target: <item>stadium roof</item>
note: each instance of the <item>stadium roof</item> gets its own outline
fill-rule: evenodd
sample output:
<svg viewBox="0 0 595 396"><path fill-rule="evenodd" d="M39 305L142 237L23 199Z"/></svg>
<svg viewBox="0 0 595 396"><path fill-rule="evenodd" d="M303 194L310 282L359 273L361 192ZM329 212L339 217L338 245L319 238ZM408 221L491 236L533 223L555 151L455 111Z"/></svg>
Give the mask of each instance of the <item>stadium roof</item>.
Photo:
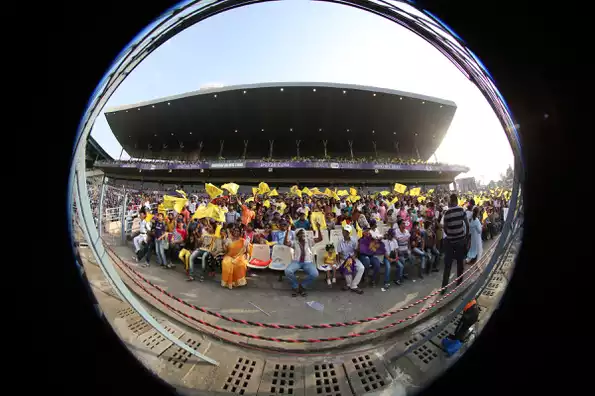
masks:
<svg viewBox="0 0 595 396"><path fill-rule="evenodd" d="M106 160L110 161L114 159L98 144L94 138L90 136L87 142L86 155L86 168L92 168L95 161L100 160Z"/></svg>
<svg viewBox="0 0 595 396"><path fill-rule="evenodd" d="M274 140L273 157L284 158L296 155L296 140L300 140L300 156L321 156L323 152L323 140L327 140L328 153L332 156L342 156L349 153L348 141L353 141L353 151L356 156L374 155L373 140L379 152L396 156L396 142L401 157L417 157L417 151L423 160L429 159L444 138L456 110L455 102L422 95L374 87L341 84L284 82L233 86L206 89L140 103L107 109L105 113L109 125L117 140L132 157L149 156L153 158L170 157L180 154L186 155L199 152L199 142L203 142L202 157L217 157L220 149L220 141L224 141L223 157L230 159L237 158L243 155L244 141L248 140L247 157L259 158L268 156L270 140Z"/></svg>

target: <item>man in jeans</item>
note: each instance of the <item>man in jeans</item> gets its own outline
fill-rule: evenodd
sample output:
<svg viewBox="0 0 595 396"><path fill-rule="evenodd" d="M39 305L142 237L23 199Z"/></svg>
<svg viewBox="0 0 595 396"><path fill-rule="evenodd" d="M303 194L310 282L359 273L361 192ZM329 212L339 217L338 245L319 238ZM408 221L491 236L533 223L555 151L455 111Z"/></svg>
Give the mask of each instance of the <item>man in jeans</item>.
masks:
<svg viewBox="0 0 595 396"><path fill-rule="evenodd" d="M470 226L464 209L458 205L458 198L456 194L452 194L450 197L449 205L443 216L444 230L444 248L445 252L444 269L442 288L448 284L453 260L457 260L457 287L462 281L462 276L464 268L464 261L466 253L466 242L468 238L470 230ZM445 294L446 289L443 289L440 294Z"/></svg>
<svg viewBox="0 0 595 396"><path fill-rule="evenodd" d="M162 213L158 213L157 220L154 225L154 229L155 247L158 263L164 268L172 268L173 266L167 263L167 259L165 253L165 246L166 242L167 242L165 238L166 234L166 226L164 222L164 217Z"/></svg>
<svg viewBox="0 0 595 396"><path fill-rule="evenodd" d="M299 229L296 233L296 239L292 243L289 239L289 232L285 232L284 245L293 248L294 252L291 264L285 270L285 274L291 283L293 297L298 295L307 296L305 289L308 286L315 280L318 275L318 271L313 259L314 257L312 249L313 245L312 241L306 238L306 233L304 229ZM294 273L301 268L307 274L307 278L299 284ZM322 233L318 233L318 237L314 240L314 244L322 241ZM319 228L319 223L315 225Z"/></svg>

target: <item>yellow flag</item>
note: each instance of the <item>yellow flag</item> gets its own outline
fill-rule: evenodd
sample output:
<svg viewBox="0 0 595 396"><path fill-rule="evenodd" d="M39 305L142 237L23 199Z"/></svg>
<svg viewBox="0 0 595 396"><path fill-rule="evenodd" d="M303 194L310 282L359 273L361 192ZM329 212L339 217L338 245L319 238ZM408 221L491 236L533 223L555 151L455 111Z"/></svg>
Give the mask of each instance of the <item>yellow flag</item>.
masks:
<svg viewBox="0 0 595 396"><path fill-rule="evenodd" d="M259 192L259 188L255 187L252 187L252 191L254 196L258 194Z"/></svg>
<svg viewBox="0 0 595 396"><path fill-rule="evenodd" d="M459 206L463 206L465 202L465 199L459 199L458 202Z"/></svg>
<svg viewBox="0 0 595 396"><path fill-rule="evenodd" d="M430 189L429 191L428 189L428 194L432 194L434 191L434 189Z"/></svg>
<svg viewBox="0 0 595 396"><path fill-rule="evenodd" d="M311 220L310 220L312 227L313 231L318 231L318 226L317 228L316 223L320 224L321 229L325 230L327 227L325 218L324 213L320 212L313 212L311 215Z"/></svg>
<svg viewBox="0 0 595 396"><path fill-rule="evenodd" d="M343 228L348 225L346 221L347 220L343 220L341 224L342 228Z"/></svg>
<svg viewBox="0 0 595 396"><path fill-rule="evenodd" d="M176 192L180 194L186 199L187 199L187 194L182 190L176 190Z"/></svg>
<svg viewBox="0 0 595 396"><path fill-rule="evenodd" d="M159 204L158 207L158 213L164 214L162 215L165 217L167 216L167 212L163 204Z"/></svg>
<svg viewBox="0 0 595 396"><path fill-rule="evenodd" d="M216 186L210 183L206 183L205 186L205 190L212 200L213 199L219 196L223 193L223 190L220 189Z"/></svg>
<svg viewBox="0 0 595 396"><path fill-rule="evenodd" d="M357 233L358 238L362 238L363 234L362 230L359 226L358 222L356 220L355 222L354 221L355 225L355 226Z"/></svg>
<svg viewBox="0 0 595 396"><path fill-rule="evenodd" d="M352 187L349 190L349 195L354 196L358 195L357 194L357 189L356 189Z"/></svg>
<svg viewBox="0 0 595 396"><path fill-rule="evenodd" d="M238 184L232 183L227 183L223 185L222 184L221 188L226 190L232 195L236 195L238 190L240 186Z"/></svg>
<svg viewBox="0 0 595 396"><path fill-rule="evenodd" d="M317 195L323 195L323 193L316 187L314 187L311 191L312 194Z"/></svg>
<svg viewBox="0 0 595 396"><path fill-rule="evenodd" d="M276 189L273 189L269 194L270 197L277 196L279 195Z"/></svg>
<svg viewBox="0 0 595 396"><path fill-rule="evenodd" d="M341 197L342 196L346 196L350 194L345 190L338 190L336 194Z"/></svg>
<svg viewBox="0 0 595 396"><path fill-rule="evenodd" d="M297 185L295 185L290 188L290 192L296 195L298 195L297 192L300 191Z"/></svg>
<svg viewBox="0 0 595 396"><path fill-rule="evenodd" d="M222 224L218 224L216 228L214 236L217 238L221 238L221 234L220 233L222 228Z"/></svg>
<svg viewBox="0 0 595 396"><path fill-rule="evenodd" d="M331 197L336 200L339 201L340 199L340 198L337 193L333 192L332 193Z"/></svg>
<svg viewBox="0 0 595 396"><path fill-rule="evenodd" d="M395 183L394 190L395 191L399 193L404 194L407 188L407 186L397 183Z"/></svg>
<svg viewBox="0 0 595 396"><path fill-rule="evenodd" d="M201 219L207 217L206 215L207 213L207 207L205 206L199 206L192 217L194 219Z"/></svg>
<svg viewBox="0 0 595 396"><path fill-rule="evenodd" d="M271 191L267 183L263 182L260 182L258 188L259 194L265 194Z"/></svg>
<svg viewBox="0 0 595 396"><path fill-rule="evenodd" d="M173 208L177 213L181 213L181 212L186 204L186 199L178 199L175 203Z"/></svg>
<svg viewBox="0 0 595 396"><path fill-rule="evenodd" d="M225 222L225 217L223 212L220 207L211 203L210 202L207 206L206 213L206 217L210 217L218 222Z"/></svg>
<svg viewBox="0 0 595 396"><path fill-rule="evenodd" d="M271 207L270 206L270 202L271 201L268 200L264 201L263 206L267 208Z"/></svg>
<svg viewBox="0 0 595 396"><path fill-rule="evenodd" d="M487 211L484 211L482 217L482 221L486 221L485 220L488 216Z"/></svg>
<svg viewBox="0 0 595 396"><path fill-rule="evenodd" d="M419 196L420 194L420 190L422 190L418 187L419 188L414 188L410 190L410 196Z"/></svg>
<svg viewBox="0 0 595 396"><path fill-rule="evenodd" d="M324 196L325 195L329 197L333 197L333 191L328 188L326 188L324 192Z"/></svg>
<svg viewBox="0 0 595 396"><path fill-rule="evenodd" d="M287 206L284 202L282 202L278 204L278 206L280 209L280 210L282 214L285 210Z"/></svg>
<svg viewBox="0 0 595 396"><path fill-rule="evenodd" d="M418 199L418 201L422 202L426 200L427 198L424 196L420 196L416 199Z"/></svg>
<svg viewBox="0 0 595 396"><path fill-rule="evenodd" d="M361 197L357 195L353 196L350 196L346 199L352 202L353 203L354 203L361 199Z"/></svg>
<svg viewBox="0 0 595 396"><path fill-rule="evenodd" d="M153 214L151 213L147 213L146 216L145 220L147 221L145 222L150 222L153 217Z"/></svg>
<svg viewBox="0 0 595 396"><path fill-rule="evenodd" d="M245 203L253 202L255 200L253 199L255 198L251 197L247 199L246 198Z"/></svg>
<svg viewBox="0 0 595 396"><path fill-rule="evenodd" d="M272 246L276 244L276 242L273 242L265 241L268 246Z"/></svg>
<svg viewBox="0 0 595 396"><path fill-rule="evenodd" d="M309 195L307 196L312 196L312 192L306 187L305 186L302 190L302 193Z"/></svg>
<svg viewBox="0 0 595 396"><path fill-rule="evenodd" d="M304 209L304 212L306 216L307 217L310 211L310 209L307 205Z"/></svg>
<svg viewBox="0 0 595 396"><path fill-rule="evenodd" d="M381 191L379 194L383 196L386 196L390 194L390 192L388 191Z"/></svg>

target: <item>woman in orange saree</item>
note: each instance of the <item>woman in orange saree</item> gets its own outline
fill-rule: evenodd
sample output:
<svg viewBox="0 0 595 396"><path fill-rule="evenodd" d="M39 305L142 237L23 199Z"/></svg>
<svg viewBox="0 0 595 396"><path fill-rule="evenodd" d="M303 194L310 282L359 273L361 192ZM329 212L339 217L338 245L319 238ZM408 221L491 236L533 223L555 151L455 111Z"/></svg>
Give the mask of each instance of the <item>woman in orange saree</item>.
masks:
<svg viewBox="0 0 595 396"><path fill-rule="evenodd" d="M231 289L235 287L243 286L247 284L246 277L247 265L248 263L246 257L249 241L240 237L240 230L236 228L231 230L231 239L227 247L227 252L222 262L222 273L221 286Z"/></svg>

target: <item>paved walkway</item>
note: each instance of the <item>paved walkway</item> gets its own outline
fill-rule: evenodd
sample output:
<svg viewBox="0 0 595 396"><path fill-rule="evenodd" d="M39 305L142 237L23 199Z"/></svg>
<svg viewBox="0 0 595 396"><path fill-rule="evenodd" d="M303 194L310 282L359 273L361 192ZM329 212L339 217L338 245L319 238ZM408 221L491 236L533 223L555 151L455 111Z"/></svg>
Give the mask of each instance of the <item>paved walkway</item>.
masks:
<svg viewBox="0 0 595 396"><path fill-rule="evenodd" d="M343 322L365 318L396 309L427 296L441 286L442 272L432 273L419 280L414 275L401 286L392 285L390 289L383 292L378 284L375 288L368 287L362 282L363 295L341 291L344 280L339 278L333 288L328 288L324 276L320 275L306 297L292 297L288 280L278 281L278 272L269 270L256 272L256 276L249 278L247 286L230 290L220 287L220 274L203 282L186 282L182 265L178 264L175 269L169 270L158 267L153 257L150 268L139 267L132 259L132 248L127 246L112 247L117 255L153 283L190 303L234 318L267 323L300 324L315 324ZM406 317L433 303L440 295L433 297L415 307L383 319L348 327L306 330L282 330L256 327L230 322L192 309L164 295L141 281L148 290L176 308L195 317L225 328L259 336L290 338L326 338L378 328ZM209 333L237 342L270 347L271 342L237 336L184 319L186 323ZM138 288L124 273L122 278L133 290L167 314L179 320L182 316L169 310ZM275 344L284 349L311 349L331 346L329 341L324 343L302 344L281 343ZM377 338L378 333L343 341L332 342L332 347ZM427 313L394 328L394 330L427 317ZM323 306L322 310L316 310L306 303L315 301ZM487 241L484 245L484 252L488 250L493 241ZM455 277L456 270L452 270L451 279ZM443 300L444 304L455 296Z"/></svg>

